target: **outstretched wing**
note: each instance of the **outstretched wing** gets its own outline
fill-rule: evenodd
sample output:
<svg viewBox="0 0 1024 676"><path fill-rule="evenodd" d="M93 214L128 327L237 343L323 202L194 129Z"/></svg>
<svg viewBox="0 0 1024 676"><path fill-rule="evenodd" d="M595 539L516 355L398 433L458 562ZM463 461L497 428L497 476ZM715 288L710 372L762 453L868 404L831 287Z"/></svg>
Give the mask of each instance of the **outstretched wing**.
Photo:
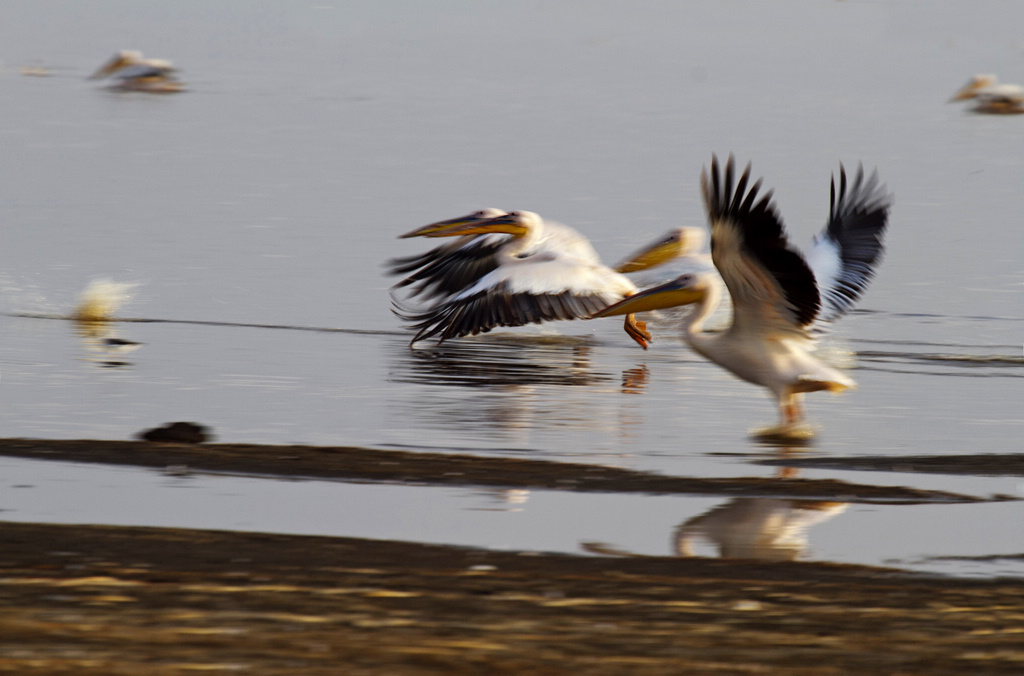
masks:
<svg viewBox="0 0 1024 676"><path fill-rule="evenodd" d="M820 234L816 236L807 254L807 260L817 280L822 300L822 308L818 322L832 322L850 310L863 293L874 275L883 254L883 238L887 225L892 198L878 178L877 170L865 179L863 167L859 167L852 183L848 184L845 169L841 164L838 195L834 176L832 180L829 220Z"/></svg>
<svg viewBox="0 0 1024 676"><path fill-rule="evenodd" d="M491 234L464 238L436 247L423 254L390 260L387 264L389 275L408 275L394 285L393 289L409 287L409 298L420 296L427 300L452 296L474 285L481 279L498 267L497 252L510 238L506 235Z"/></svg>
<svg viewBox="0 0 1024 676"><path fill-rule="evenodd" d="M713 156L710 180L706 170L701 173L701 187L710 223L712 259L729 291L734 308L733 329L740 331L770 334L803 334L804 328L812 322L820 309L820 298L814 275L801 255L788 244L783 225L771 200L771 191L759 197L760 179L747 190L750 174L750 164L746 167L737 184L733 184L733 157L728 158L724 172L720 172L717 157Z"/></svg>
<svg viewBox="0 0 1024 676"><path fill-rule="evenodd" d="M598 266L570 257L559 257L549 253L542 253L506 265L481 278L478 283L453 297L423 311L408 310L395 300L393 311L416 331L412 343L438 335L439 341L487 332L496 327L510 327L555 320L584 319L635 291L636 287L626 278L603 266Z"/></svg>

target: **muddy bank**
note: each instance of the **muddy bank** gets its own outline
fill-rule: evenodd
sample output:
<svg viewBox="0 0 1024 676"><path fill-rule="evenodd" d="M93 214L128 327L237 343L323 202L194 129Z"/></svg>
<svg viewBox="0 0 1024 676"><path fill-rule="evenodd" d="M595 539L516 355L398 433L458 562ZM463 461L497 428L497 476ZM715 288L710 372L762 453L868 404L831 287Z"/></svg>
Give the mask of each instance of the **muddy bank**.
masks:
<svg viewBox="0 0 1024 676"><path fill-rule="evenodd" d="M200 671L272 674L556 674L578 669L594 674L668 674L691 673L819 675L836 674L1018 674L1024 659L1024 582L936 579L856 566L660 558L627 559L507 553L379 541L166 529L0 524L0 673L179 674Z"/></svg>
<svg viewBox="0 0 1024 676"><path fill-rule="evenodd" d="M759 461L763 464L810 468L892 472L953 474L983 476L1024 476L1024 454L992 454L980 453L976 454L927 456L923 455L899 456L814 457L780 460L772 459Z"/></svg>
<svg viewBox="0 0 1024 676"><path fill-rule="evenodd" d="M435 485L467 485L488 487L731 496L765 496L844 501L901 502L973 502L979 498L945 492L844 482L781 477L723 478L700 478L669 476L593 465L465 455L410 452L352 447L326 447L238 444L171 444L129 441L0 439L0 455L52 460L129 465L162 469L176 473L215 472L345 480L402 482Z"/></svg>

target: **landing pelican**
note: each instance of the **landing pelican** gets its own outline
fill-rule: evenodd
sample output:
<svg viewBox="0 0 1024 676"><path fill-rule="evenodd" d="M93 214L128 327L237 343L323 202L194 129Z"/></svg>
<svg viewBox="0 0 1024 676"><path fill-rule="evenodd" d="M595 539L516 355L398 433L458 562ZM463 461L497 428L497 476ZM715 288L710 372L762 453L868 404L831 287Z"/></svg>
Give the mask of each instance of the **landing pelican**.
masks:
<svg viewBox="0 0 1024 676"><path fill-rule="evenodd" d="M991 74L980 74L975 76L953 95L950 102L973 99L977 102L972 110L979 113L1000 114L1019 114L1024 113L1024 87L1012 84L999 84L996 76Z"/></svg>
<svg viewBox="0 0 1024 676"><path fill-rule="evenodd" d="M761 433L766 437L807 437L810 433L803 424L802 394L823 390L838 392L856 386L852 379L818 360L813 354L816 324L834 321L848 311L864 291L883 252L882 237L886 227L891 198L875 173L865 180L862 167L849 187L845 171L841 166L838 195L833 177L829 220L805 258L789 246L770 192L759 198L760 179L747 191L750 174L749 164L734 187L732 156L721 176L717 157L713 157L710 180L705 168L701 174L701 188L710 223L712 259L733 301L733 322L723 333L704 333L703 325L721 298L721 287L715 275L700 273L684 275L664 285L635 294L596 314L595 318L694 303L696 307L683 321L684 340L697 352L742 379L769 389L778 401L781 426Z"/></svg>
<svg viewBox="0 0 1024 676"><path fill-rule="evenodd" d="M487 332L498 326L517 326L554 320L587 318L596 311L637 291L637 287L626 277L603 265L587 240L567 226L554 227L534 212L522 211L491 216L489 211L422 227L405 236L460 237L453 245L440 247L422 256L392 262L395 273L413 272L395 286L414 285L411 295L422 294L443 299L424 311L410 311L395 300L395 313L418 330L411 343L438 335L439 341ZM645 349L651 338L644 325L629 314L624 322L627 333Z"/></svg>
<svg viewBox="0 0 1024 676"><path fill-rule="evenodd" d="M124 50L118 52L105 64L89 77L89 79L101 79L110 76L118 82L112 88L128 91L141 91L161 93L169 93L181 91L184 85L173 76L177 69L168 61L161 59L147 59L138 51Z"/></svg>

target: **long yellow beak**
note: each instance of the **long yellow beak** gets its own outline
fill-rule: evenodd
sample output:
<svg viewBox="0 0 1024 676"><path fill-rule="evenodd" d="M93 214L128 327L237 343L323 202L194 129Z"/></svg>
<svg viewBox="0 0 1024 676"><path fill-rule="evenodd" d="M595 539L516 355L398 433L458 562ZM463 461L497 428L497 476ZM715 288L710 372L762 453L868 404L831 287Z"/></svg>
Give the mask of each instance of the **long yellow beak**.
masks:
<svg viewBox="0 0 1024 676"><path fill-rule="evenodd" d="M478 219L456 223L440 229L435 230L426 236L435 237L445 237L482 234L501 233L510 234L517 237L527 235L528 228L523 224L522 219L509 215L488 219Z"/></svg>
<svg viewBox="0 0 1024 676"><path fill-rule="evenodd" d="M677 238L663 240L633 254L614 269L618 272L625 274L650 269L662 265L684 254L682 242Z"/></svg>
<svg viewBox="0 0 1024 676"><path fill-rule="evenodd" d="M467 224L479 222L485 219L470 217L460 217L426 225L399 236L399 238L408 238L426 236L426 237L441 236L434 234L447 228L456 227Z"/></svg>
<svg viewBox="0 0 1024 676"><path fill-rule="evenodd" d="M625 274L654 268L670 262L675 259L695 253L702 245L704 241L704 233L697 228L685 227L676 229L650 245L634 253L615 268L617 272Z"/></svg>
<svg viewBox="0 0 1024 676"><path fill-rule="evenodd" d="M703 290L689 288L678 279L637 293L594 314L591 318L596 318L644 312L680 306L695 303L703 299L705 294Z"/></svg>
<svg viewBox="0 0 1024 676"><path fill-rule="evenodd" d="M478 223L487 220L506 215L506 212L493 208L486 208L476 212L455 218L437 222L426 225L399 236L399 238L448 236L435 234L444 230L455 227L472 223Z"/></svg>
<svg viewBox="0 0 1024 676"><path fill-rule="evenodd" d="M625 274L650 269L664 264L679 256L680 246L678 242L662 242L635 253L615 268L617 272Z"/></svg>

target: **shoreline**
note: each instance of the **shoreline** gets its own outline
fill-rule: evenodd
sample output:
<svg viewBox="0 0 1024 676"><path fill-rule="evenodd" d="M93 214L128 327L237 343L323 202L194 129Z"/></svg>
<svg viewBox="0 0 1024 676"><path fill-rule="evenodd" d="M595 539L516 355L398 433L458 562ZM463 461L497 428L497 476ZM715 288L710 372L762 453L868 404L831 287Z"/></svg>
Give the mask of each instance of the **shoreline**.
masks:
<svg viewBox="0 0 1024 676"><path fill-rule="evenodd" d="M1024 659L1020 618L1024 616L1024 581L939 578L851 565L657 557L622 558L505 552L372 540L175 529L0 523L0 673L175 674L200 670L290 675L315 673L410 674L552 674L580 668L594 674L753 673L799 675L852 673L1017 674Z"/></svg>
<svg viewBox="0 0 1024 676"><path fill-rule="evenodd" d="M892 569L830 563L649 556L604 556L500 551L384 540L166 528L0 522L0 673L95 674L169 674L234 671L285 676L315 673L390 674L555 674L584 669L592 675L705 673L822 676L837 674L1018 674L1024 659L1024 580L939 577ZM285 477L413 483L419 485L473 485L612 492L675 493L729 496L839 497L862 502L968 502L982 499L940 492L790 477L698 479L571 463L358 448L227 444L186 445L128 441L0 439L0 456L150 467L166 471L238 473Z"/></svg>

